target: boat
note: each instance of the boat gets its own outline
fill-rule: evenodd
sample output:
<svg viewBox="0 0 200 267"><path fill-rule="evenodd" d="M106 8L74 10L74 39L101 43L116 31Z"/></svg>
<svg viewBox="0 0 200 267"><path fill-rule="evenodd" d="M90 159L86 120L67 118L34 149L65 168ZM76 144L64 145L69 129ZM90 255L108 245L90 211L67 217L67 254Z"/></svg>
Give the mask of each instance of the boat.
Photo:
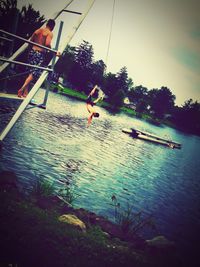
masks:
<svg viewBox="0 0 200 267"><path fill-rule="evenodd" d="M182 144L173 141L169 139L163 138L147 132L138 130L133 128L127 129L125 128L121 131L128 134L134 138L135 138L147 141L158 144L166 146L175 149L173 148L181 149Z"/></svg>

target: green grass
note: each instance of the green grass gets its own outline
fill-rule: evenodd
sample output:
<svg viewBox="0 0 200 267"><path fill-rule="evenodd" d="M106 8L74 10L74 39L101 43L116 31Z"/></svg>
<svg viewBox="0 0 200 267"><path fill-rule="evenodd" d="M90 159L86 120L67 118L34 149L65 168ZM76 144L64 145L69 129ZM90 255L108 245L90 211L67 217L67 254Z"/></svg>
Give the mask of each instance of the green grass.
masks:
<svg viewBox="0 0 200 267"><path fill-rule="evenodd" d="M14 195L7 192L0 192L0 214L1 224L0 231L1 237L0 241L1 249L1 255L0 262L18 264L19 267L28 266L46 266L44 267L54 266L58 267L63 266L102 266L121 266L125 264L125 266L138 266L146 266L144 258L141 253L132 251L128 246L124 246L120 243L113 242L107 238L100 228L96 227L91 227L85 234L65 224L58 221L59 214L55 211L47 211L39 208L27 200L21 199L20 201L14 199Z"/></svg>
<svg viewBox="0 0 200 267"><path fill-rule="evenodd" d="M63 210L63 206L59 201L48 207L41 207L37 200L37 196L34 191L28 195L22 195L16 187L16 177L14 173L8 172L1 172L0 177L0 267L14 266L19 267L69 267L111 267L115 266L134 267L180 267L176 259L171 255L156 255L156 258L144 250L136 250L133 246L134 244L123 242L118 239L109 237L106 233L103 232L99 226L85 221L87 228L86 232L82 232L65 223L59 221L58 218L64 213L70 213L71 209L65 207L65 212ZM41 191L46 197L47 202L51 202L49 184L42 184L42 190L38 190L41 198ZM88 220L86 215L85 220Z"/></svg>

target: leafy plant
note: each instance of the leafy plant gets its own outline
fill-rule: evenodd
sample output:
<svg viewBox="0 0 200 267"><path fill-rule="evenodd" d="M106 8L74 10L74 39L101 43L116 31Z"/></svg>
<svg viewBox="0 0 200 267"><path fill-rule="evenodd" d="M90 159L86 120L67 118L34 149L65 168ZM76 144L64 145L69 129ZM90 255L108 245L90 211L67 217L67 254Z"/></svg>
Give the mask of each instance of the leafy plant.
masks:
<svg viewBox="0 0 200 267"><path fill-rule="evenodd" d="M146 227L151 227L149 228L154 229L156 228L153 219L152 215L144 216L144 212L141 211L137 212L133 212L133 208L128 202L126 209L122 210L121 206L117 199L117 198L114 194L111 198L114 208L114 214L115 222L120 225L120 226L122 230L125 234L130 233L135 234L142 230Z"/></svg>
<svg viewBox="0 0 200 267"><path fill-rule="evenodd" d="M51 182L43 180L37 180L37 181L33 189L34 194L38 196L50 196L52 195L54 191L53 186L53 182Z"/></svg>
<svg viewBox="0 0 200 267"><path fill-rule="evenodd" d="M75 191L75 189L71 186L70 188L69 185L68 185L66 186L62 189L59 190L58 194L64 201L65 202L68 204L72 205L72 204L76 199L78 196L78 195Z"/></svg>

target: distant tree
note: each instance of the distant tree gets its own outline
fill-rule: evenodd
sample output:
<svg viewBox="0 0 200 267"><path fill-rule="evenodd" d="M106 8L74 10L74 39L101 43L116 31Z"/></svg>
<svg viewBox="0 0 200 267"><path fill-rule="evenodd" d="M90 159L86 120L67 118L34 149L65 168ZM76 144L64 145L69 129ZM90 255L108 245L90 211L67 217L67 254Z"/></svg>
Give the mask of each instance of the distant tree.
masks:
<svg viewBox="0 0 200 267"><path fill-rule="evenodd" d="M148 92L147 88L142 86L143 85L138 85L140 86L133 87L129 90L128 95L129 98L131 102L135 102L133 103L137 104L142 100L146 100L148 93Z"/></svg>
<svg viewBox="0 0 200 267"><path fill-rule="evenodd" d="M134 83L132 79L133 78L128 78L127 84L128 86L128 92L132 90L133 89Z"/></svg>
<svg viewBox="0 0 200 267"><path fill-rule="evenodd" d="M171 111L174 106L174 102L176 97L171 92L167 87L161 87L161 89L151 89L148 93L148 99L151 109L152 113L153 111L155 116L157 118L163 118L164 115L171 112Z"/></svg>
<svg viewBox="0 0 200 267"><path fill-rule="evenodd" d="M16 12L20 10L17 9L17 0L1 0L0 3L0 21L1 29L8 31L12 31L13 25L13 20L15 17Z"/></svg>
<svg viewBox="0 0 200 267"><path fill-rule="evenodd" d="M126 95L128 91L129 87L129 85L128 72L126 67L122 67L118 73L116 75L118 83L117 89L118 90L116 91L121 90L125 93L123 94Z"/></svg>
<svg viewBox="0 0 200 267"><path fill-rule="evenodd" d="M0 3L0 21L1 29L15 34L27 39L31 36L35 29L40 27L44 22L44 16L41 16L39 11L35 11L30 3L27 9L24 5L21 11L17 8L17 0L2 0ZM23 44L22 41L18 40L19 39L14 39L13 48L13 50L17 50L16 49ZM9 48L10 44L5 44L7 50L9 50Z"/></svg>
<svg viewBox="0 0 200 267"><path fill-rule="evenodd" d="M71 71L70 79L72 84L74 84L77 89L86 93L88 93L89 89L88 84L90 80L92 72L93 54L94 54L92 45L88 42L84 41L75 49L74 54L74 59L75 61Z"/></svg>
<svg viewBox="0 0 200 267"><path fill-rule="evenodd" d="M27 6L29 7L23 6L21 11L20 13L18 25L17 34L27 39L31 36L34 31L39 28L44 24L45 20L45 19L43 15L41 16L40 12L33 9L32 5L30 4Z"/></svg>
<svg viewBox="0 0 200 267"><path fill-rule="evenodd" d="M190 99L186 101L182 107L175 107L172 114L172 122L173 122L180 127L185 130L200 135L200 102L199 104L196 100L194 103L192 99Z"/></svg>
<svg viewBox="0 0 200 267"><path fill-rule="evenodd" d="M110 72L105 75L104 90L105 93L108 97L108 101L115 93L115 91L117 87L118 83L117 84L117 79L116 74L114 74Z"/></svg>
<svg viewBox="0 0 200 267"><path fill-rule="evenodd" d="M87 69L91 67L93 59L93 54L94 54L92 45L88 42L84 40L83 41L76 49L75 52L75 60L79 65L81 69Z"/></svg>
<svg viewBox="0 0 200 267"><path fill-rule="evenodd" d="M104 71L106 66L103 60L98 60L93 63L91 67L92 67L92 70L91 83L101 85L99 86L103 86L104 82Z"/></svg>
<svg viewBox="0 0 200 267"><path fill-rule="evenodd" d="M112 97L110 97L109 101L112 106L112 107L114 110L118 110L119 108L123 106L124 102L125 95L124 91L120 89L121 90L119 90L116 92L115 93Z"/></svg>
<svg viewBox="0 0 200 267"><path fill-rule="evenodd" d="M64 78L64 82L71 82L71 75L73 68L73 67L75 63L75 50L76 48L72 46L68 45L64 51L61 58L58 60L55 66L55 71L59 73Z"/></svg>
<svg viewBox="0 0 200 267"><path fill-rule="evenodd" d="M122 106L124 102L124 98L126 97L126 92L128 89L128 82L130 82L130 80L128 78L127 72L126 68L122 68L117 74L114 74L110 72L105 75L104 87L104 91L107 96L108 96L107 101L112 105L113 109L118 109Z"/></svg>

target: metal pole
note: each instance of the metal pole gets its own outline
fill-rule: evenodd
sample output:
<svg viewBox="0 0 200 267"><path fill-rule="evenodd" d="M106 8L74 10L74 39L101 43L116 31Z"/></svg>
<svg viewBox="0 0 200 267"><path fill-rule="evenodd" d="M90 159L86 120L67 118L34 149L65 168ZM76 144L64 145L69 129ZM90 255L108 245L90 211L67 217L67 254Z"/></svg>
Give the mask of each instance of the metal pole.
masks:
<svg viewBox="0 0 200 267"><path fill-rule="evenodd" d="M33 65L22 62L11 60L1 57L0 56L0 61L8 62L14 64L21 65L25 66L39 69L46 70L50 72L54 71L53 70L53 69L42 67L41 66Z"/></svg>
<svg viewBox="0 0 200 267"><path fill-rule="evenodd" d="M44 81L48 74L48 72L46 71L44 71L29 93L28 95L23 101L14 115L6 127L3 131L0 136L0 141L2 141L6 136L12 128L17 121L20 116L27 106L36 93L37 92Z"/></svg>
<svg viewBox="0 0 200 267"><path fill-rule="evenodd" d="M0 29L0 33L6 34L10 36L23 41L29 44L35 45L39 47L54 53L58 52L56 51L55 50L45 46L39 44L31 41L24 38L11 33Z"/></svg>
<svg viewBox="0 0 200 267"><path fill-rule="evenodd" d="M59 27L59 29L56 42L55 49L58 50L58 48L60 40L63 27L64 22L62 21L61 20ZM45 107L46 107L46 105L47 101L50 88L50 83L47 79L47 86L45 95L44 100L42 105ZM52 60L52 69L54 69L54 67L56 60L56 56L54 56Z"/></svg>

